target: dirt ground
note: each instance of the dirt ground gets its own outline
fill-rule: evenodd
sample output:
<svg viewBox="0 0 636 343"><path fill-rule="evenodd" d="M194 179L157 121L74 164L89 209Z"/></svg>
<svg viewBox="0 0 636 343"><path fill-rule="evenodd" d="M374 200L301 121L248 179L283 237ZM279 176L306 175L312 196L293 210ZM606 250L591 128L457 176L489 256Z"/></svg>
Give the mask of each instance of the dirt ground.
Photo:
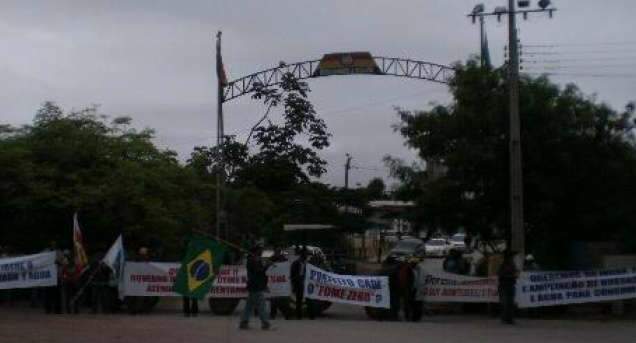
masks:
<svg viewBox="0 0 636 343"><path fill-rule="evenodd" d="M0 343L48 342L53 343L67 342L88 343L112 342L141 343L185 342L192 343L204 342L208 343L255 342L264 343L275 342L326 343L349 342L462 342L503 342L507 343L522 342L600 342L607 343L636 341L636 321L610 321L520 320L517 326L504 326L494 319L482 316L437 316L427 317L420 323L388 322L378 322L367 319L361 309L353 306L334 305L325 316L314 321L280 320L273 321L274 329L267 332L260 330L258 322L253 319L250 330L238 331L238 312L229 317L214 316L206 311L195 318L184 318L176 308L162 309L147 315L131 316L126 314L100 315L83 314L77 315L44 315L42 311L23 307L13 308L0 307Z"/></svg>

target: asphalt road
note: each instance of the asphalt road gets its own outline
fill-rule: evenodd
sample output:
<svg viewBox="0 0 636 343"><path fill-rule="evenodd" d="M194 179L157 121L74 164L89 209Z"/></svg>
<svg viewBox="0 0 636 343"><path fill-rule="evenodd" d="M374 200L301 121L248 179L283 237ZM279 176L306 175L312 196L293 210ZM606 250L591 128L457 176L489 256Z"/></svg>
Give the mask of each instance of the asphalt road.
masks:
<svg viewBox="0 0 636 343"><path fill-rule="evenodd" d="M0 343L46 342L55 343L67 342L90 343L110 342L145 343L184 342L188 343L209 342L221 343L240 342L278 343L285 342L316 343L359 342L450 342L500 342L504 343L529 342L601 342L605 343L624 342L634 342L636 335L636 321L602 322L598 321L530 320L520 320L517 326L504 326L496 320L483 316L467 316L463 315L427 317L420 323L390 322L378 322L367 319L361 309L353 306L334 305L326 316L316 320L279 320L273 321L274 330L266 332L260 330L256 321L252 321L252 329L245 331L238 330L238 313L229 317L213 316L206 311L196 318L183 318L177 310L164 308L149 315L131 316L123 314L111 315L45 315L41 311L22 308L0 308Z"/></svg>

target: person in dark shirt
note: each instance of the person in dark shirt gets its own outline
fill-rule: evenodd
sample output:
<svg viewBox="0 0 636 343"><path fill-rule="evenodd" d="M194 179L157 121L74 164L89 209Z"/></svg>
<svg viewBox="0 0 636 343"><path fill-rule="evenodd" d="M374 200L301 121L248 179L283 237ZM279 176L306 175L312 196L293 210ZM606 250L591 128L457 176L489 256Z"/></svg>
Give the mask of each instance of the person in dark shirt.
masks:
<svg viewBox="0 0 636 343"><path fill-rule="evenodd" d="M304 282L306 270L307 258L307 251L304 247L299 253L299 257L291 265L290 275L292 286L292 290L295 296L296 302L296 316L298 320L302 319L304 294ZM307 304L307 313L310 319L315 319L315 314L313 301L307 299L306 306Z"/></svg>
<svg viewBox="0 0 636 343"><path fill-rule="evenodd" d="M514 259L515 253L507 250L504 254L504 259L498 271L498 277L499 285L498 285L501 310L501 319L504 324L514 324L514 316L515 306L514 302L516 281L518 276L518 270L514 263Z"/></svg>
<svg viewBox="0 0 636 343"><path fill-rule="evenodd" d="M267 289L267 278L266 271L269 265L264 263L261 257L262 249L260 246L255 246L251 251L247 263L247 284L248 296L244 310L241 317L239 329L248 329L249 319L255 307L261 320L261 329L268 330L271 326L268 319L268 314L265 309L265 293Z"/></svg>

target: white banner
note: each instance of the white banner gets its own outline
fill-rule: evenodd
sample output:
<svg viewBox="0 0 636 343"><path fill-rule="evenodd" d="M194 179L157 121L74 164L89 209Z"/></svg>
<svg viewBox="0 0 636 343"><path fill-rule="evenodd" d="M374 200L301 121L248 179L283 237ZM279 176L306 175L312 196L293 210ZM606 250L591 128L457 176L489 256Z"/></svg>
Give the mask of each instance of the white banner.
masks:
<svg viewBox="0 0 636 343"><path fill-rule="evenodd" d="M56 252L45 252L45 253L16 257L0 258L0 289L25 288L53 286L57 285L57 267L55 263L56 256Z"/></svg>
<svg viewBox="0 0 636 343"><path fill-rule="evenodd" d="M498 294L498 281L496 277L475 277L460 275L444 272L439 272L431 273L424 271L420 273L417 285L417 299L427 302L452 302L475 303L496 303L499 301Z"/></svg>
<svg viewBox="0 0 636 343"><path fill-rule="evenodd" d="M307 298L332 302L350 304L362 306L390 308L389 278L385 276L363 276L341 275L328 272L308 263L305 275L305 295Z"/></svg>
<svg viewBox="0 0 636 343"><path fill-rule="evenodd" d="M528 272L522 273L517 283L516 299L518 306L523 308L606 301L636 298L636 267L608 270L588 271L540 272Z"/></svg>
<svg viewBox="0 0 636 343"><path fill-rule="evenodd" d="M147 262L126 262L124 270L124 296L181 296L174 291L173 285L176 279L177 272L181 263Z"/></svg>
<svg viewBox="0 0 636 343"><path fill-rule="evenodd" d="M126 262L124 273L124 296L181 296L172 289L181 263L144 262ZM219 273L214 282L209 296L216 298L246 298L248 293L246 288L247 278L247 273L245 265L225 265L220 268ZM283 262L272 265L267 271L269 292L268 297L283 297L290 296L291 292L289 281L290 262Z"/></svg>
<svg viewBox="0 0 636 343"><path fill-rule="evenodd" d="M247 270L245 265L225 265L220 268L219 274L215 280L211 289L211 296L217 298L246 298L248 294L247 289ZM290 262L276 263L269 267L267 271L269 292L265 295L268 297L287 297L291 295L291 289L289 277L290 271Z"/></svg>

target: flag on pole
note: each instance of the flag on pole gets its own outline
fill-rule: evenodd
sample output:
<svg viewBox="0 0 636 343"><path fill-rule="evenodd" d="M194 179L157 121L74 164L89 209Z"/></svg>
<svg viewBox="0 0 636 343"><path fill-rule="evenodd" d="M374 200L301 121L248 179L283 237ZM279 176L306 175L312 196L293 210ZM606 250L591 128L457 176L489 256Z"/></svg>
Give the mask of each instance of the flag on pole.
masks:
<svg viewBox="0 0 636 343"><path fill-rule="evenodd" d="M113 272L113 279L117 282L119 293L119 298L123 300L123 276L125 261L125 252L123 246L123 242L122 235L119 236L110 248L102 260L102 263L110 268Z"/></svg>
<svg viewBox="0 0 636 343"><path fill-rule="evenodd" d="M222 263L225 252L225 248L219 243L213 240L198 236L193 236L190 241L187 248L186 254L179 269L174 286L176 292L184 296L200 299L204 298L209 291L215 276L215 272Z"/></svg>
<svg viewBox="0 0 636 343"><path fill-rule="evenodd" d="M221 32L220 30L217 34L216 53L216 69L218 80L220 86L225 86L228 82L227 77L222 59L221 50Z"/></svg>
<svg viewBox="0 0 636 343"><path fill-rule="evenodd" d="M73 237L74 255L75 267L83 272L88 265L88 261L85 248L83 237L78 221L78 216L76 211L73 217L74 224L73 225Z"/></svg>

